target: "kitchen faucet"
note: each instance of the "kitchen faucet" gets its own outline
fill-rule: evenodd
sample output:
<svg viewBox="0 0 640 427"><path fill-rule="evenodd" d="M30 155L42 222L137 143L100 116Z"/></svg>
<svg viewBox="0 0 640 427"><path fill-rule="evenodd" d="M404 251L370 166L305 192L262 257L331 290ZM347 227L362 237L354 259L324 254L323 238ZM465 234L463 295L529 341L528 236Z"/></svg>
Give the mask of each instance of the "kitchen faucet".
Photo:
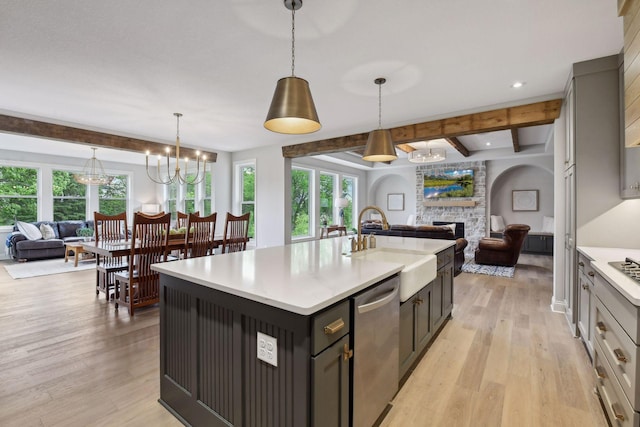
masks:
<svg viewBox="0 0 640 427"><path fill-rule="evenodd" d="M352 248L352 251L359 251L366 250L366 241L364 236L362 236L362 219L364 212L371 209L376 211L381 214L382 218L382 230L389 230L389 225L384 212L380 208L376 206L371 205L367 206L360 211L358 218L358 224L356 241Z"/></svg>

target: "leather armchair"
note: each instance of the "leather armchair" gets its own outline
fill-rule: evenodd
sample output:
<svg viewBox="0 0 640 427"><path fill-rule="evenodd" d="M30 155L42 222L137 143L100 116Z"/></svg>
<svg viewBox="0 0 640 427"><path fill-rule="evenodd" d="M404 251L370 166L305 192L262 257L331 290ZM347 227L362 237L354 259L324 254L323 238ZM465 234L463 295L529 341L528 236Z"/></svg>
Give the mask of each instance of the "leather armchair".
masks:
<svg viewBox="0 0 640 427"><path fill-rule="evenodd" d="M506 266L515 266L518 260L522 246L530 228L528 225L520 224L510 224L505 228L502 238L482 238L475 252L475 260L476 264L482 264Z"/></svg>
<svg viewBox="0 0 640 427"><path fill-rule="evenodd" d="M468 246L468 241L464 238L458 238L455 245L454 252L454 276L456 276L462 272L462 267L465 261L464 249Z"/></svg>

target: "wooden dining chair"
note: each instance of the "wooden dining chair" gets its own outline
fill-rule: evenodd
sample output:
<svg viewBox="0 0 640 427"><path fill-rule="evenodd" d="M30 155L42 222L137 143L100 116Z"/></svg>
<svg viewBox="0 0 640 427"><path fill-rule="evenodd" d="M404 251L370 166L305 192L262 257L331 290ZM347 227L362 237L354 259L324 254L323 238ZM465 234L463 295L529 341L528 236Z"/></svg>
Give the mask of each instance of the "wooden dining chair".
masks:
<svg viewBox="0 0 640 427"><path fill-rule="evenodd" d="M115 215L106 215L98 212L94 212L94 238L97 244L100 242L112 242L124 240L128 239L128 234L126 212ZM96 254L96 295L103 291L107 300L113 295L115 284L114 273L128 269L128 264L127 257L101 257Z"/></svg>
<svg viewBox="0 0 640 427"><path fill-rule="evenodd" d="M135 212L136 215L139 215L143 217L150 218L156 218L163 217L165 214L164 210L160 212L155 214L149 214L141 212Z"/></svg>
<svg viewBox="0 0 640 427"><path fill-rule="evenodd" d="M185 258L194 258L213 254L215 237L214 236L216 224L217 212L205 217L201 217L196 213L188 214L187 223L187 228L190 232L185 234Z"/></svg>
<svg viewBox="0 0 640 427"><path fill-rule="evenodd" d="M168 241L171 215L167 214L158 218L149 218L143 215L135 214L134 219L132 241L130 256L129 268L126 273L121 272L115 274L116 286L115 285L116 301L115 308L118 309L119 305L128 306L129 315L133 316L136 308L159 303L159 273L150 268L151 264L163 262Z"/></svg>
<svg viewBox="0 0 640 427"><path fill-rule="evenodd" d="M242 251L246 250L246 246L248 241L248 232L250 216L250 212L240 216L235 216L228 212L227 213L225 224L225 228L222 245L222 253L226 253Z"/></svg>
<svg viewBox="0 0 640 427"><path fill-rule="evenodd" d="M187 227L187 222L189 215L188 213L184 213L179 211L177 211L177 215L176 228ZM199 211L197 211L193 213L199 216Z"/></svg>

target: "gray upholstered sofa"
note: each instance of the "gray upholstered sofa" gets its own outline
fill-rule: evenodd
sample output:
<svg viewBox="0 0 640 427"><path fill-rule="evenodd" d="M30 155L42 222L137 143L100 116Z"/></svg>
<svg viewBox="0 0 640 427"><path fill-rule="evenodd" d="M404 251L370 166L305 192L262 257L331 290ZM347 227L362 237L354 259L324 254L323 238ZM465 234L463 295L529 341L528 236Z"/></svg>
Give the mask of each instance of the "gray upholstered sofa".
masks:
<svg viewBox="0 0 640 427"><path fill-rule="evenodd" d="M20 261L25 261L39 259L60 258L65 256L65 243L67 242L83 240L85 238L77 236L76 231L80 228L93 228L93 221L61 221L57 222L43 221L31 223L39 228L42 223L50 225L54 231L55 235L54 239L46 239L30 240L18 231L17 226L14 226L14 233L9 237L10 248L10 252L13 258Z"/></svg>

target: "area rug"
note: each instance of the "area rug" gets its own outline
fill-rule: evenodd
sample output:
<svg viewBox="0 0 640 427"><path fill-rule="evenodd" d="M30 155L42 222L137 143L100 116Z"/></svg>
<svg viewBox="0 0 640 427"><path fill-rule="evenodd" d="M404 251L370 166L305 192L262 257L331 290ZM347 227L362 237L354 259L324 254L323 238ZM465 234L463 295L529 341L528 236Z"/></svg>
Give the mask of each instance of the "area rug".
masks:
<svg viewBox="0 0 640 427"><path fill-rule="evenodd" d="M463 272L488 275L495 276L513 278L515 271L515 267L509 267L490 265L482 265L476 264L474 260L468 260L462 267Z"/></svg>
<svg viewBox="0 0 640 427"><path fill-rule="evenodd" d="M38 261L30 261L22 263L17 263L5 264L4 266L9 275L14 279L28 278L32 277L56 274L79 271L90 269L95 269L95 260L80 261L77 267L74 267L74 263L72 259L65 263L63 258Z"/></svg>

